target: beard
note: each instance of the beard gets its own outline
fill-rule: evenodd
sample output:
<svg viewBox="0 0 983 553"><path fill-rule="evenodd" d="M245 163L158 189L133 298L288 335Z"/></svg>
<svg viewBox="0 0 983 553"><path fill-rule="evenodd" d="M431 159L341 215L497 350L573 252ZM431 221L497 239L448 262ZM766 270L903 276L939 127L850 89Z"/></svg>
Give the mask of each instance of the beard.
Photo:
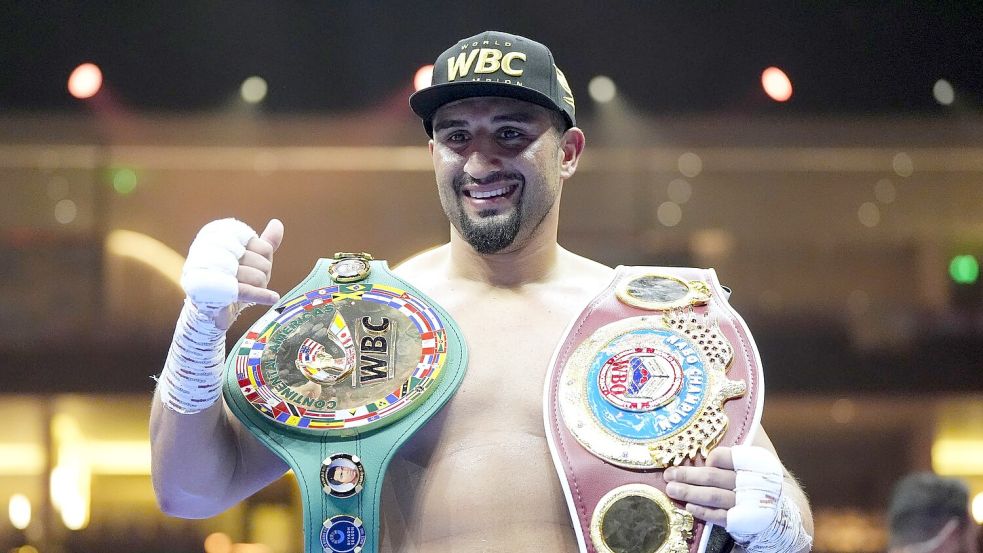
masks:
<svg viewBox="0 0 983 553"><path fill-rule="evenodd" d="M521 213L521 203L508 215L497 215L493 210L478 212L479 219L475 220L468 216L462 211L460 217L460 229L462 236L478 253L485 254L497 253L511 245L514 241L520 229Z"/></svg>
<svg viewBox="0 0 983 553"><path fill-rule="evenodd" d="M513 244L520 230L522 218L522 198L520 197L513 210L506 214L501 214L496 210L483 210L478 212L476 217L470 217L465 211L460 190L464 185L477 182L466 174L454 179L454 189L458 193L457 197L459 216L459 230L462 236L472 247L477 252L483 254L491 254L499 252ZM483 180L483 185L500 180L510 180L520 182L520 188L525 192L525 178L519 173L496 173Z"/></svg>

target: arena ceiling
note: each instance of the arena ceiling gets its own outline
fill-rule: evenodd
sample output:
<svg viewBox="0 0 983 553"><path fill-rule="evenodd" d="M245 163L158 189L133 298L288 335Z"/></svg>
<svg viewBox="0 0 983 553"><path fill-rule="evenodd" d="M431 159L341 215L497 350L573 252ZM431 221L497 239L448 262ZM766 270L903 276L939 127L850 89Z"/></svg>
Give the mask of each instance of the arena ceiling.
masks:
<svg viewBox="0 0 983 553"><path fill-rule="evenodd" d="M580 98L587 98L587 82L597 74L611 77L624 101L649 113L780 114L926 114L944 117L983 109L983 3L977 2L530 2L436 2L218 1L185 0L134 2L48 0L41 2L8 2L0 16L0 111L84 111L87 107L66 92L66 79L74 67L87 60L99 64L106 78L105 91L123 110L175 112L220 111L229 107L245 77L260 75L269 83L269 93L260 110L273 113L335 113L401 106L416 70L454 41L486 29L508 30L549 44ZM768 66L779 66L790 76L796 93L786 104L773 102L761 91L760 74ZM942 106L933 95L933 87L942 78L955 90L955 103ZM592 111L591 101L580 101L580 111Z"/></svg>

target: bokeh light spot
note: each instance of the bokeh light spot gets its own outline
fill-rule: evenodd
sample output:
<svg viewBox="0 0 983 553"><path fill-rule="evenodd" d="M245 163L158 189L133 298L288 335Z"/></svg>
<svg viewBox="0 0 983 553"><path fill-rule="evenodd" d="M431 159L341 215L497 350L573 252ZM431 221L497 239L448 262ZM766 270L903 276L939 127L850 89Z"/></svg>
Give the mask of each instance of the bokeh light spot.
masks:
<svg viewBox="0 0 983 553"><path fill-rule="evenodd" d="M258 76L251 76L243 81L240 91L241 96L244 101L251 104L256 104L264 100L268 91L268 86L266 80Z"/></svg>
<svg viewBox="0 0 983 553"><path fill-rule="evenodd" d="M914 171L913 161L909 155L903 152L898 152L892 160L892 168L898 176L904 177L908 177L912 175Z"/></svg>
<svg viewBox="0 0 983 553"><path fill-rule="evenodd" d="M831 417L835 422L842 424L850 423L854 418L856 411L856 407L853 401L845 398L842 398L835 401L832 406L830 411Z"/></svg>
<svg viewBox="0 0 983 553"><path fill-rule="evenodd" d="M972 500L971 505L971 512L974 519L977 524L983 524L983 491L975 495Z"/></svg>
<svg viewBox="0 0 983 553"><path fill-rule="evenodd" d="M876 227L880 222L881 217L879 207L872 202L864 202L859 208L857 213L859 221L865 226L869 228Z"/></svg>
<svg viewBox="0 0 983 553"><path fill-rule="evenodd" d="M955 96L954 90L951 84L946 79L940 79L933 84L933 96L938 103L942 105L950 105L954 102Z"/></svg>
<svg viewBox="0 0 983 553"><path fill-rule="evenodd" d="M669 201L667 202L663 202L657 209L657 219L663 226L670 227L678 225L682 218L682 211L680 206L674 202Z"/></svg>
<svg viewBox="0 0 983 553"><path fill-rule="evenodd" d="M86 99L91 97L98 93L101 88L103 80L103 76L99 67L92 63L83 63L74 69L70 75L68 81L68 89L71 95L79 99Z"/></svg>
<svg viewBox="0 0 983 553"><path fill-rule="evenodd" d="M790 99L793 93L792 83L786 73L780 69L772 66L767 68L762 72L761 79L762 86L767 95L774 100L780 102L784 102Z"/></svg>
<svg viewBox="0 0 983 553"><path fill-rule="evenodd" d="M120 168L115 171L113 175L113 186L116 192L123 194L129 194L137 187L137 175L132 169L124 168Z"/></svg>
<svg viewBox="0 0 983 553"><path fill-rule="evenodd" d="M703 165L700 156L692 152L687 152L680 155L677 161L677 166L680 173L689 178L694 178L702 172Z"/></svg>
<svg viewBox="0 0 983 553"><path fill-rule="evenodd" d="M588 84L588 90L589 94L594 101L598 103L607 103L611 101L615 98L617 91L615 83L608 76L599 75L591 79Z"/></svg>
<svg viewBox="0 0 983 553"><path fill-rule="evenodd" d="M414 76L414 90L418 91L431 86L434 67L431 63L431 65L424 65L417 70Z"/></svg>
<svg viewBox="0 0 983 553"><path fill-rule="evenodd" d="M953 281L959 284L973 284L978 281L980 269L978 262L974 256L964 254L955 256L950 262L949 267L949 273Z"/></svg>
<svg viewBox="0 0 983 553"><path fill-rule="evenodd" d="M26 529L30 523L32 514L30 501L24 494L15 494L10 497L8 507L9 519L14 527L20 530Z"/></svg>
<svg viewBox="0 0 983 553"><path fill-rule="evenodd" d="M229 553L232 548L232 542L229 536L220 532L216 532L207 536L204 541L204 549L206 553Z"/></svg>
<svg viewBox="0 0 983 553"><path fill-rule="evenodd" d="M70 224L77 218L77 206L75 202L69 199L62 199L55 204L54 215L56 221L62 224Z"/></svg>

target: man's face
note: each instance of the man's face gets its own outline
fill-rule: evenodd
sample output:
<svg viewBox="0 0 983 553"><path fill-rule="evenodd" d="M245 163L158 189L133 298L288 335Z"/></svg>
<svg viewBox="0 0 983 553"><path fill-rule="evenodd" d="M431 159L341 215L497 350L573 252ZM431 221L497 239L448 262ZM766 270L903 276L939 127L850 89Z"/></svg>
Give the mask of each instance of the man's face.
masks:
<svg viewBox="0 0 983 553"><path fill-rule="evenodd" d="M358 477L358 472L356 469L345 466L339 466L334 475L334 479L340 484L347 484L355 482Z"/></svg>
<svg viewBox="0 0 983 553"><path fill-rule="evenodd" d="M505 253L519 248L530 238L548 213L557 205L560 189L560 172L563 154L560 135L553 127L549 112L538 105L509 98L477 97L452 102L438 109L433 119L434 139L430 142L440 200L446 215L461 236L479 253Z"/></svg>

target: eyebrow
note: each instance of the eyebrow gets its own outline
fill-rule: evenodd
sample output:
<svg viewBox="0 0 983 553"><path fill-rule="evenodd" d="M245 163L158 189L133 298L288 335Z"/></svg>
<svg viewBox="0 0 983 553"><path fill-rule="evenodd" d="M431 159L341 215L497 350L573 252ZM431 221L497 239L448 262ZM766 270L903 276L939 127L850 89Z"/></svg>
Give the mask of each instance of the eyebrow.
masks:
<svg viewBox="0 0 983 553"><path fill-rule="evenodd" d="M535 116L527 112L514 112L493 116L492 123L514 122L517 123L528 123L535 120ZM468 121L463 119L447 119L434 124L433 131L437 132L448 128L465 127L469 126Z"/></svg>
<svg viewBox="0 0 983 553"><path fill-rule="evenodd" d="M463 127L467 126L467 122L465 120L455 119L447 119L434 124L433 127L433 131L435 132L449 128L459 127Z"/></svg>

